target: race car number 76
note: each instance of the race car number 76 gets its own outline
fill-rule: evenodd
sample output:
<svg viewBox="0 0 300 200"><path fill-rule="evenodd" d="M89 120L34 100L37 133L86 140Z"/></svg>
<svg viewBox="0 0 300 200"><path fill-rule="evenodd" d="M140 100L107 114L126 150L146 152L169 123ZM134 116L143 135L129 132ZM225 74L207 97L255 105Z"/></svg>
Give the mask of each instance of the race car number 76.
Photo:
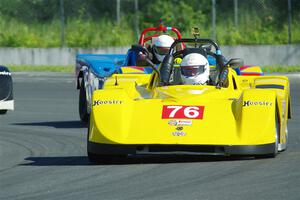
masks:
<svg viewBox="0 0 300 200"><path fill-rule="evenodd" d="M162 119L203 119L204 107L205 106L192 106L174 105L165 105L163 106L162 115Z"/></svg>

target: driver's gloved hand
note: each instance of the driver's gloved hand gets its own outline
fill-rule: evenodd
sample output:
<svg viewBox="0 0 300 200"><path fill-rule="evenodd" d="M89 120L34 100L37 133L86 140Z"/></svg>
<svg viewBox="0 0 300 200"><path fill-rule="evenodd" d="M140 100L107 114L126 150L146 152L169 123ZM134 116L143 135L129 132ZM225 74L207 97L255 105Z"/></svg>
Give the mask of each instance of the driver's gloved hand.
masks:
<svg viewBox="0 0 300 200"><path fill-rule="evenodd" d="M182 59L180 58L175 58L174 61L174 65L180 65L182 61Z"/></svg>

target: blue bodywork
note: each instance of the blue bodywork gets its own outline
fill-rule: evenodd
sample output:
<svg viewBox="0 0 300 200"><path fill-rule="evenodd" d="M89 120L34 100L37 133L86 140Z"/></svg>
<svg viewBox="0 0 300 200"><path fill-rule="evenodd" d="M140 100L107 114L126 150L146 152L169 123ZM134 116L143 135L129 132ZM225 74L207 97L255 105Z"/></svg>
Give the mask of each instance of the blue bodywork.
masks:
<svg viewBox="0 0 300 200"><path fill-rule="evenodd" d="M77 62L81 64L81 65L85 65L92 70L95 75L99 77L108 77L117 72L120 71L121 66L124 66L124 63L126 55L124 54L78 54L76 57Z"/></svg>

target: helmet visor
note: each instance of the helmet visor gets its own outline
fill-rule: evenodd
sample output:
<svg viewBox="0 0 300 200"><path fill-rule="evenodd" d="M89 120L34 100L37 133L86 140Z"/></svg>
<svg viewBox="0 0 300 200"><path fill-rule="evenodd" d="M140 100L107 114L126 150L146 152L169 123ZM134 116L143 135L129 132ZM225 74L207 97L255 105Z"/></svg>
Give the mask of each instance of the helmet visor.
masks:
<svg viewBox="0 0 300 200"><path fill-rule="evenodd" d="M168 54L170 48L168 47L158 47L156 45L154 49L156 54L160 55L164 55Z"/></svg>
<svg viewBox="0 0 300 200"><path fill-rule="evenodd" d="M205 71L205 65L197 65L195 66L181 66L181 71L182 75L188 77L195 76L201 74Z"/></svg>

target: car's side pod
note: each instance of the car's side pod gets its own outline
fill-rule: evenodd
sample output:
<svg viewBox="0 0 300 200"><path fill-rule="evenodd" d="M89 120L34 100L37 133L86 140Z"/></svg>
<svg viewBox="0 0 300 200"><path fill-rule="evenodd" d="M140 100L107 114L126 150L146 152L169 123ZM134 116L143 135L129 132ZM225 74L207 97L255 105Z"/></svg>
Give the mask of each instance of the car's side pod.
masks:
<svg viewBox="0 0 300 200"><path fill-rule="evenodd" d="M276 99L276 93L273 91L259 90L253 89L255 90L245 90L239 99L233 103L233 111L237 126L238 132L241 134L240 137L247 140L247 142L255 144L259 143L260 141L264 143L274 143L275 121L275 116L277 104Z"/></svg>

